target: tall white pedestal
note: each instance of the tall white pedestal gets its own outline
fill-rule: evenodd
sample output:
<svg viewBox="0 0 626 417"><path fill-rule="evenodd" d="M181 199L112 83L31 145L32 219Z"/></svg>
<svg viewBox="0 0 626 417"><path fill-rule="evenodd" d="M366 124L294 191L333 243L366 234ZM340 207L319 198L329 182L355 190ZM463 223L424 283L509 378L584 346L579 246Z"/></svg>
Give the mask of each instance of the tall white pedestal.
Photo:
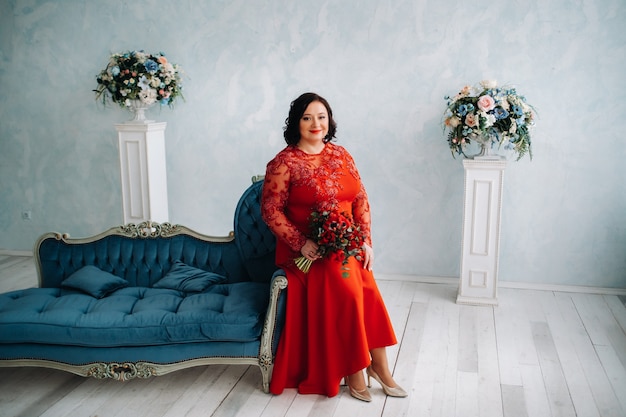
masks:
<svg viewBox="0 0 626 417"><path fill-rule="evenodd" d="M486 305L498 305L497 291L501 212L504 170L507 162L503 160L475 159L463 161L465 176L463 232L460 281L457 299L457 304Z"/></svg>
<svg viewBox="0 0 626 417"><path fill-rule="evenodd" d="M162 223L168 221L168 202L165 145L164 134L166 126L165 122L150 122L145 123L129 122L115 125L118 132L122 188L124 224L131 223L139 223L143 221L150 220Z"/></svg>

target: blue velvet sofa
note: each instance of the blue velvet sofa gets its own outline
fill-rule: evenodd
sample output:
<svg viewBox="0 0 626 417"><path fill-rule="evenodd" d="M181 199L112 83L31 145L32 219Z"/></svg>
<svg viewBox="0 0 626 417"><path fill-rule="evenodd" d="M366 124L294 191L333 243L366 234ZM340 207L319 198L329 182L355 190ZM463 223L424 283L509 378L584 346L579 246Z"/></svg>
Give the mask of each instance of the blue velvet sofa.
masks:
<svg viewBox="0 0 626 417"><path fill-rule="evenodd" d="M233 233L227 237L213 237L202 235L184 226L149 222L119 226L93 237L78 239L56 233L44 234L35 244L35 258L39 275L39 287L0 294L0 366L40 366L68 371L83 376L123 380L156 376L188 367L215 364L244 364L260 366L264 391L268 392L276 346L284 321L287 279L274 265L275 239L261 218L259 202L263 182L259 179L245 191L236 208Z"/></svg>

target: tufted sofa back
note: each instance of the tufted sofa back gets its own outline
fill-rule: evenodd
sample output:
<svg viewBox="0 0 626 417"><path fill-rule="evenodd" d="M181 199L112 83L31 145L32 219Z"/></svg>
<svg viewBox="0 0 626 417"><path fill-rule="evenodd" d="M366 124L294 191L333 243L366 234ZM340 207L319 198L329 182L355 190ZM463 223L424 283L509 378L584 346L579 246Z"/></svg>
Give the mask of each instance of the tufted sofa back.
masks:
<svg viewBox="0 0 626 417"><path fill-rule="evenodd" d="M169 271L175 261L179 260L189 265L226 276L230 282L252 281L269 282L276 269L274 262L275 239L260 216L260 199L263 181L256 181L244 192L237 205L234 222L234 235L227 237L213 237L200 234L184 226L147 222L116 227L90 238L76 239L57 233L49 233L40 237L35 246L35 253L41 287L59 287L64 279L83 266L92 265L126 279L131 286L150 287Z"/></svg>
<svg viewBox="0 0 626 417"><path fill-rule="evenodd" d="M260 206L263 182L262 177L253 177L253 183L244 193L240 199L235 212L234 230L235 240L244 266L252 281L269 281L273 272L277 269L275 265L275 252L276 242L275 237L262 218ZM266 274L270 271L269 278Z"/></svg>

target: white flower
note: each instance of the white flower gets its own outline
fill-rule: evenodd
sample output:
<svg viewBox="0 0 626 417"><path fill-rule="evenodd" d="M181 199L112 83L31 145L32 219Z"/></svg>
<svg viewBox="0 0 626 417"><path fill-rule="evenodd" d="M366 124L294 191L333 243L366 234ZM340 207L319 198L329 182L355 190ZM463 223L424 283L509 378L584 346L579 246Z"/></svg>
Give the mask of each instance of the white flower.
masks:
<svg viewBox="0 0 626 417"><path fill-rule="evenodd" d="M141 101L148 105L152 104L156 101L157 97L157 92L153 89L146 89L148 90L143 90L139 93L139 97Z"/></svg>
<svg viewBox="0 0 626 417"><path fill-rule="evenodd" d="M480 84L481 86L486 89L495 89L497 86L497 81L495 80L484 80L480 82Z"/></svg>
<svg viewBox="0 0 626 417"><path fill-rule="evenodd" d="M143 90L149 89L150 87L149 81L145 75L142 75L140 79L139 78L138 86Z"/></svg>
<svg viewBox="0 0 626 417"><path fill-rule="evenodd" d="M481 118L482 116L485 120L485 127L490 127L496 122L496 118L494 114L489 114L485 112L481 111Z"/></svg>
<svg viewBox="0 0 626 417"><path fill-rule="evenodd" d="M137 51L135 51L134 54L136 58L139 63L143 63L145 62L147 58L145 53Z"/></svg>
<svg viewBox="0 0 626 417"><path fill-rule="evenodd" d="M165 71L170 72L168 73L174 74L175 70L174 66L171 63L167 62L167 63L163 65Z"/></svg>

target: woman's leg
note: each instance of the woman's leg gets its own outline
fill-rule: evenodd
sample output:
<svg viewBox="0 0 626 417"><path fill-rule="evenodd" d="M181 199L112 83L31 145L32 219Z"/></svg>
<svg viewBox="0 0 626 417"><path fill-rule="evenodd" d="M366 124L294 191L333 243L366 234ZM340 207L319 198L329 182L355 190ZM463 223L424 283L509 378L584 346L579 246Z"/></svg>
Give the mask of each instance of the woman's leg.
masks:
<svg viewBox="0 0 626 417"><path fill-rule="evenodd" d="M388 364L387 356L385 347L372 349L370 352L372 360L371 367L374 371L381 379L383 383L392 388L397 386L393 378L390 370Z"/></svg>

